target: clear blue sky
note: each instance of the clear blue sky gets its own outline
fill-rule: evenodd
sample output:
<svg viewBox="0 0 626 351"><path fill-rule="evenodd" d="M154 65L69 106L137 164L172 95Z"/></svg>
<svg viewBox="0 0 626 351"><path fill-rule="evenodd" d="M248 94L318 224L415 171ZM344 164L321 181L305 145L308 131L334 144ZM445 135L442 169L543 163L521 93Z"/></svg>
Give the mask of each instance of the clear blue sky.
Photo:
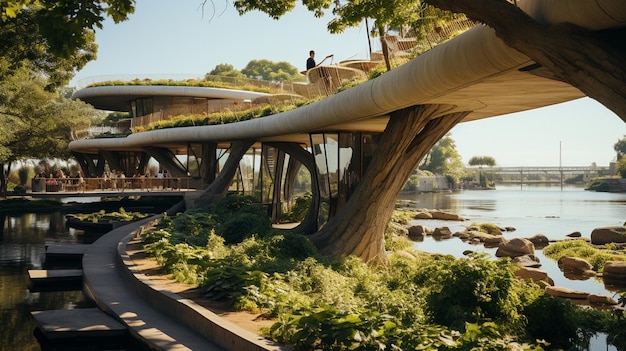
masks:
<svg viewBox="0 0 626 351"><path fill-rule="evenodd" d="M209 1L203 11L200 6L202 0L138 0L135 13L126 21L116 25L107 20L103 29L96 32L96 40L99 46L98 58L77 73L70 85L76 85L81 79L104 75L136 75L139 79L144 75L157 76L161 74L203 75L224 62L242 70L250 60L265 59L273 61L286 61L304 71L308 50L316 50L318 60L329 54L334 54L334 62L350 59L367 59L369 50L367 31L364 25L337 35L328 34L326 27L331 15L318 19L300 5L292 12L277 20L257 12L239 16L233 7L224 0L214 0L215 9ZM564 166L587 166L594 162L599 166L606 166L615 159L614 143L626 135L626 124L614 114L592 99L585 98L536 110L460 124L452 130L451 135L465 164L474 156L493 156L499 166L558 166L560 159ZM374 50L380 49L378 42L374 37L372 44Z"/></svg>

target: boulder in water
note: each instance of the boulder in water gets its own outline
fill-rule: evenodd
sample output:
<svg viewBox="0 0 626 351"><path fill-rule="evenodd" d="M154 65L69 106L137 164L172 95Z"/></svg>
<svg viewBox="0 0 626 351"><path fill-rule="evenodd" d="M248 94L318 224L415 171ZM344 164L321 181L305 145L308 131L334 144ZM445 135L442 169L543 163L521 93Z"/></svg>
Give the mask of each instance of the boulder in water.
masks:
<svg viewBox="0 0 626 351"><path fill-rule="evenodd" d="M610 226L606 227L602 227L594 229L591 234L591 243L597 245L601 245L609 243L626 243L626 226Z"/></svg>
<svg viewBox="0 0 626 351"><path fill-rule="evenodd" d="M530 254L534 254L534 246L532 242L527 239L519 238L515 238L506 242L499 246L497 250L495 255L498 257L516 257L525 255Z"/></svg>

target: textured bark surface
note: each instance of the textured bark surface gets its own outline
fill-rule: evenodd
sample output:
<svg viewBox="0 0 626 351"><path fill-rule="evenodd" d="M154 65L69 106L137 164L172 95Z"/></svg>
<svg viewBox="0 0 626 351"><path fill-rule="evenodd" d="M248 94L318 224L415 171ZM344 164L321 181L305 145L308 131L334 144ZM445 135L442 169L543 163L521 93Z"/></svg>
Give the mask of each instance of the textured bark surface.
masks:
<svg viewBox="0 0 626 351"><path fill-rule="evenodd" d="M231 144L230 152L222 170L216 179L208 186L200 197L195 201L195 207L205 208L209 208L226 196L226 194L239 165L241 158L245 155L247 151L254 143L253 141L238 141Z"/></svg>
<svg viewBox="0 0 626 351"><path fill-rule="evenodd" d="M594 32L566 23L551 25L540 24L520 9L505 0L427 0L428 3L439 8L456 12L460 12L493 28L498 36L509 46L518 50L552 73L556 79L566 82L577 88L588 96L596 100L615 113L626 123L626 61L625 28Z"/></svg>
<svg viewBox="0 0 626 351"><path fill-rule="evenodd" d="M370 263L386 263L386 254L384 246L384 230L393 210L396 199L406 181L419 162L438 140L442 138L449 130L466 116L466 112L449 114L439 117L448 110L447 106L428 105L407 108L393 113L382 136L372 161L356 191L337 215L331 219L321 230L310 237L323 254L334 256L354 255Z"/></svg>

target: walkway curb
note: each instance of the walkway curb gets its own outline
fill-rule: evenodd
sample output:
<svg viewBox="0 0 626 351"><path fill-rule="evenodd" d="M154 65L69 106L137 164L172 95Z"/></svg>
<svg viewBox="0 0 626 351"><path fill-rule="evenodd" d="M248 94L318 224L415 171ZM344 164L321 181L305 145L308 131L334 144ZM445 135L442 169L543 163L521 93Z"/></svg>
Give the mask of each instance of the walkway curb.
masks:
<svg viewBox="0 0 626 351"><path fill-rule="evenodd" d="M161 289L150 281L146 276L139 272L126 251L127 244L132 238L140 235L163 215L158 215L113 230L94 242L83 258L83 287L86 294L92 298L100 309L116 318L129 328L131 334L153 350L216 350L289 351L290 347L282 346L244 329L222 318L191 300L182 297L167 290Z"/></svg>

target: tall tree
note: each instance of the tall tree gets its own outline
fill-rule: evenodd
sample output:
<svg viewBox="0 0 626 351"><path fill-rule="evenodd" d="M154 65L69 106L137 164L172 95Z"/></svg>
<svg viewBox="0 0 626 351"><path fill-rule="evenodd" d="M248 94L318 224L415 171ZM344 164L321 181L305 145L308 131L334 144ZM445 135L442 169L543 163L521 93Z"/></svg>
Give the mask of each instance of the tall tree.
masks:
<svg viewBox="0 0 626 351"><path fill-rule="evenodd" d="M328 30L332 33L341 33L348 27L358 26L364 20L368 18L374 18L372 33L380 38L383 55L387 70L391 69L388 44L385 38L387 32L390 27L401 27L415 21L419 13L417 10L420 5L420 0L364 0L360 1L348 1L334 7L333 12L337 17L328 23Z"/></svg>
<svg viewBox="0 0 626 351"><path fill-rule="evenodd" d="M215 68L205 75L205 79L210 79L211 76L217 76L237 78L245 78L245 75L240 71L236 69L230 64L218 64Z"/></svg>
<svg viewBox="0 0 626 351"><path fill-rule="evenodd" d="M450 135L446 135L432 147L426 156L420 168L434 173L453 178L454 180L458 180L463 168L461 157L456 148L455 142Z"/></svg>
<svg viewBox="0 0 626 351"><path fill-rule="evenodd" d="M495 166L496 162L494 158L490 156L474 156L467 162L471 166L479 166L477 175L478 181L481 186L487 186L487 181L482 174L482 166L485 165L491 167Z"/></svg>
<svg viewBox="0 0 626 351"><path fill-rule="evenodd" d="M331 9L335 17L328 23L327 28L330 33L342 33L346 28L360 25L364 20L373 19L371 34L380 38L382 51L387 70L391 70L390 54L386 36L390 28L410 28L418 35L424 35L425 29L432 30L434 22L449 20L453 18L451 14L432 7L421 0L354 0L342 1L320 0L302 0L302 4L306 6L317 17L321 17L325 10ZM255 10L263 12L276 19L295 8L296 0L273 0L265 1L243 0L235 0L234 5L241 14Z"/></svg>
<svg viewBox="0 0 626 351"><path fill-rule="evenodd" d="M387 258L384 246L384 230L393 210L397 196L408 178L419 162L438 140L442 138L449 130L466 116L468 112L448 113L450 106L432 105L423 105L406 108L392 113L388 124L377 146L377 150L366 172L356 190L339 213L330 219L322 229L311 236L312 240L323 254L341 256L354 255L369 263L385 263Z"/></svg>
<svg viewBox="0 0 626 351"><path fill-rule="evenodd" d="M4 131L0 135L0 193L6 193L6 176L10 171L12 163L18 160L32 158L70 158L68 144L72 139L72 132L77 129L86 128L90 125L90 118L96 113L92 107L79 101L70 100L59 93L46 91L47 82L44 78L34 76L27 68L23 67L9 75L5 74L3 79L0 83L0 130Z"/></svg>
<svg viewBox="0 0 626 351"><path fill-rule="evenodd" d="M53 90L68 83L76 71L81 69L87 63L96 58L95 29L102 27L105 16L111 17L116 23L126 19L128 14L134 12L134 0L75 1L41 0L18 0L14 1L0 1L0 55L13 70L25 64L34 72L40 73L47 77L47 90Z"/></svg>
<svg viewBox="0 0 626 351"><path fill-rule="evenodd" d="M250 78L267 80L268 81L296 81L304 79L299 73L298 69L289 63L284 61L280 62L275 62L264 59L259 60L251 60L241 71L242 73Z"/></svg>
<svg viewBox="0 0 626 351"><path fill-rule="evenodd" d="M492 167L496 165L496 162L494 158L490 156L473 156L467 163L471 166L482 166L484 165Z"/></svg>
<svg viewBox="0 0 626 351"><path fill-rule="evenodd" d="M509 46L518 50L532 59L545 70L537 70L537 74L545 75L568 83L582 91L586 95L597 100L615 113L626 123L626 58L626 47L623 42L626 35L626 27L595 32L570 23L546 24L538 22L512 3L505 0L425 0L429 3L439 8L451 11L464 13L470 18L484 23L494 29L497 35ZM621 3L626 7L626 2Z"/></svg>
<svg viewBox="0 0 626 351"><path fill-rule="evenodd" d="M614 145L614 150L615 150L617 154L616 159L619 160L623 157L626 156L626 135L624 135L624 137L618 140Z"/></svg>
<svg viewBox="0 0 626 351"><path fill-rule="evenodd" d="M134 6L135 0L110 0L86 1L37 0L14 0L0 2L0 23L4 25L14 19L23 19L30 24L35 25L36 32L44 38L50 52L59 56L68 57L76 53L76 49L82 48L90 41L89 36L97 28L101 28L106 15L111 18L117 23L126 20L128 15L134 12Z"/></svg>

